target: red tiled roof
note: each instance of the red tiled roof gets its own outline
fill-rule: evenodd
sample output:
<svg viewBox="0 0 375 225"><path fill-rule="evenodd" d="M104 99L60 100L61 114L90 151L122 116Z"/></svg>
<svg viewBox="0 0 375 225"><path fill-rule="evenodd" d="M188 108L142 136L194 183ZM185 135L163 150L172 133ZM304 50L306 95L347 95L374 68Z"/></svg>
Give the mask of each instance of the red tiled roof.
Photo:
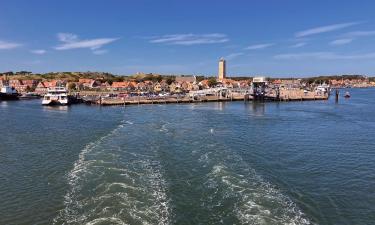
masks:
<svg viewBox="0 0 375 225"><path fill-rule="evenodd" d="M88 83L89 84L93 82L94 80L94 79L80 78L79 81L79 83Z"/></svg>

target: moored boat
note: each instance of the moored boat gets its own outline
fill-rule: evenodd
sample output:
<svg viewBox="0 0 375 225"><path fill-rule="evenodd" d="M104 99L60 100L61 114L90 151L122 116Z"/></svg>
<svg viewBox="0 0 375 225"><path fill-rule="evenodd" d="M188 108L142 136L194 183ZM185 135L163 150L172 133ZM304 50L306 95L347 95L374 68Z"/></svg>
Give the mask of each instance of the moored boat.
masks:
<svg viewBox="0 0 375 225"><path fill-rule="evenodd" d="M350 98L351 96L349 92L345 92L344 98L345 97L346 98Z"/></svg>
<svg viewBox="0 0 375 225"><path fill-rule="evenodd" d="M325 84L322 84L318 86L317 86L316 90L324 93L328 93L330 90L330 86L324 83Z"/></svg>
<svg viewBox="0 0 375 225"><path fill-rule="evenodd" d="M0 100L19 100L19 94L14 88L7 85L5 86L3 86L0 91Z"/></svg>
<svg viewBox="0 0 375 225"><path fill-rule="evenodd" d="M47 93L44 97L42 101L42 105L68 105L69 103L68 95L67 92L66 88L62 87L55 87L53 88L48 88L48 92Z"/></svg>

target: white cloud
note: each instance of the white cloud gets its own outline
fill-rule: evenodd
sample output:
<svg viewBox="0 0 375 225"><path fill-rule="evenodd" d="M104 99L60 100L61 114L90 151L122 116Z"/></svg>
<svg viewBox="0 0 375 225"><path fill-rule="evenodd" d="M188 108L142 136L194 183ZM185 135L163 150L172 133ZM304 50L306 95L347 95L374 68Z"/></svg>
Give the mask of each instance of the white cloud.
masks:
<svg viewBox="0 0 375 225"><path fill-rule="evenodd" d="M11 42L1 41L0 39L0 50L4 50L17 48L21 46L22 46L22 44Z"/></svg>
<svg viewBox="0 0 375 225"><path fill-rule="evenodd" d="M265 43L267 44L262 44L252 45L245 48L245 50L253 50L264 49L270 47L274 45L274 43Z"/></svg>
<svg viewBox="0 0 375 225"><path fill-rule="evenodd" d="M102 38L94 39L80 40L77 35L68 33L59 33L57 36L59 40L59 41L63 42L60 45L55 47L56 50L65 50L83 48L87 48L93 50L99 49L103 46L118 40L118 38Z"/></svg>
<svg viewBox="0 0 375 225"><path fill-rule="evenodd" d="M34 54L42 55L46 53L46 50L42 49L38 49L34 50L29 51Z"/></svg>
<svg viewBox="0 0 375 225"><path fill-rule="evenodd" d="M375 36L375 31L373 30L369 31L357 31L349 32L345 34L344 35L344 36L349 37L360 37L371 36Z"/></svg>
<svg viewBox="0 0 375 225"><path fill-rule="evenodd" d="M342 29L359 24L358 22L353 22L349 23L344 23L336 24L325 26L317 27L301 31L296 33L295 36L298 37L303 37L312 35L317 34L329 32Z"/></svg>
<svg viewBox="0 0 375 225"><path fill-rule="evenodd" d="M176 34L166 35L154 37L148 42L153 43L162 43L176 45L189 45L208 44L212 44L228 42L229 40L225 34L216 33L212 33L210 34Z"/></svg>
<svg viewBox="0 0 375 225"><path fill-rule="evenodd" d="M275 59L290 60L312 59L336 60L345 60L366 59L375 59L375 52L373 53L355 54L347 55L343 55L331 52L309 52L307 53L299 53L283 54L275 55L274 57Z"/></svg>
<svg viewBox="0 0 375 225"><path fill-rule="evenodd" d="M343 45L351 43L353 40L354 39L349 39L350 38L346 39L338 39L331 42L329 43L332 45Z"/></svg>
<svg viewBox="0 0 375 225"><path fill-rule="evenodd" d="M78 36L74 34L70 33L58 33L57 36L60 41L63 42L69 43L74 42L78 40Z"/></svg>
<svg viewBox="0 0 375 225"><path fill-rule="evenodd" d="M301 43L297 43L289 47L295 48L299 48L304 46L307 44L304 42L299 42Z"/></svg>
<svg viewBox="0 0 375 225"><path fill-rule="evenodd" d="M224 58L228 60L232 60L242 55L244 55L244 53L239 52L237 53L232 53L224 57Z"/></svg>

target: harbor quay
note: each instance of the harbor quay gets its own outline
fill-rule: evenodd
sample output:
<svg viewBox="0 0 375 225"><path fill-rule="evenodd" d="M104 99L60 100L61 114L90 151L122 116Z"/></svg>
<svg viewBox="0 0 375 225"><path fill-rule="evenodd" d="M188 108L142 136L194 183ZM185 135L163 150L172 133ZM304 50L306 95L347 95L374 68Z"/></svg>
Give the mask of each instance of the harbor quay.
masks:
<svg viewBox="0 0 375 225"><path fill-rule="evenodd" d="M116 105L153 104L189 103L210 102L241 101L302 101L323 100L327 100L329 97L329 92L306 91L298 89L281 89L279 96L276 91L271 89L266 91L262 99L256 99L252 89L237 89L213 88L199 91L193 91L187 94L161 95L123 95L125 94L110 92L112 93L92 92L87 91L79 93L74 93L75 96L81 96L82 102L89 104L101 105L105 106Z"/></svg>

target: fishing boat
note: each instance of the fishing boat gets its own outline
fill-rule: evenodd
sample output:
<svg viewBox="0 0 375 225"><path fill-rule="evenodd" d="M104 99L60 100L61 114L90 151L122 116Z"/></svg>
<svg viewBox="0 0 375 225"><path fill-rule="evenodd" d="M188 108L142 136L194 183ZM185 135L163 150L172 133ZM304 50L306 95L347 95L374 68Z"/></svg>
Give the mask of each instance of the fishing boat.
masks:
<svg viewBox="0 0 375 225"><path fill-rule="evenodd" d="M345 92L344 98L345 97L346 98L350 98L351 96L349 92Z"/></svg>
<svg viewBox="0 0 375 225"><path fill-rule="evenodd" d="M69 101L67 91L65 87L55 87L51 88L48 88L48 92L47 93L44 97L42 101L42 105L68 105L69 103Z"/></svg>
<svg viewBox="0 0 375 225"><path fill-rule="evenodd" d="M19 100L19 93L14 88L7 85L6 85L2 87L0 93L0 100Z"/></svg>

